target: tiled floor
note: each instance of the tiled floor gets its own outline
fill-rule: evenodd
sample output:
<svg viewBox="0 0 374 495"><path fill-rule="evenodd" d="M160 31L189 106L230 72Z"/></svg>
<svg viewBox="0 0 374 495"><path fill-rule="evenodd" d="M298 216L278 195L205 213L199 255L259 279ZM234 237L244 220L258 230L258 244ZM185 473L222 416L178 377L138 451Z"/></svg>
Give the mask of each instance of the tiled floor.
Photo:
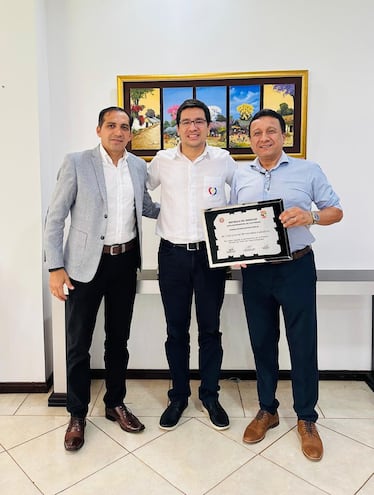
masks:
<svg viewBox="0 0 374 495"><path fill-rule="evenodd" d="M192 381L193 393L179 427L169 433L158 428L159 417L167 403L168 382L163 380L130 380L128 384L127 405L145 422L146 430L139 434L129 434L122 431L118 425L103 418L103 381L94 381L84 447L76 453L66 452L63 447L63 439L68 417L64 408L50 408L47 404L49 394L0 394L0 494L5 495L61 494L72 495L178 495L242 495L320 495L324 494L349 495L374 495L374 394L364 382L320 381L319 429L325 448L325 455L320 463L309 462L302 454L295 428L296 420L292 407L290 385L289 381L280 381L278 397L281 403L279 411L281 418L280 426L270 430L263 441L254 445L247 445L242 442L243 431L257 411L256 384L252 381L222 381L220 399L231 419L231 429L221 432L212 429L201 410L197 395L198 382Z"/></svg>

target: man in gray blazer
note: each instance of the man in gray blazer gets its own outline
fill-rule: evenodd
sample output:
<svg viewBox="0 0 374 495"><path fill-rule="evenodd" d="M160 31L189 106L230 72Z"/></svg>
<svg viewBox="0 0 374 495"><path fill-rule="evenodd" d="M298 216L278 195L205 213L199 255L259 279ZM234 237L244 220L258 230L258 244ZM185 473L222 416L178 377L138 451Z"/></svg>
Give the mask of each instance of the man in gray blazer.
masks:
<svg viewBox="0 0 374 495"><path fill-rule="evenodd" d="M103 297L105 305L105 346L106 392L104 398L106 419L118 422L122 429L129 432L141 432L145 427L123 403L126 392L126 374L129 355L127 347L136 289L136 274L141 265L142 215L153 218L158 217L159 205L152 202L145 185L147 171L145 162L124 149L131 138L131 117L120 107L108 107L100 112L96 131L102 142L97 148L67 155L59 172L57 183L47 215L45 229L45 252L47 265L50 273L50 292L61 301L66 301L67 385L67 408L71 416L65 436L64 445L66 450L73 451L80 449L84 442L85 420L90 400L90 349L97 313ZM70 214L70 225L65 245L64 240L65 221ZM64 292L64 284L68 290L68 297Z"/></svg>

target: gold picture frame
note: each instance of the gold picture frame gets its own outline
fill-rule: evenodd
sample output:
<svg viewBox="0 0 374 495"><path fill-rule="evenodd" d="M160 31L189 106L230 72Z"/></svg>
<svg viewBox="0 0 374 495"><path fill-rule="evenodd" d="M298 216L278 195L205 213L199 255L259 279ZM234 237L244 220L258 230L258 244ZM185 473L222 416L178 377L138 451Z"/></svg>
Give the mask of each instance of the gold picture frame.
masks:
<svg viewBox="0 0 374 495"><path fill-rule="evenodd" d="M229 150L234 159L251 160L256 156L252 153L248 131L251 118L261 108L270 108L282 114L286 122L286 139L284 147L285 152L295 157L306 158L308 70L293 71L241 72L174 75L117 75L117 94L118 104L133 116L133 137L128 146L129 151L149 161L159 150L174 147L178 142L178 138L175 119L178 106L187 98L196 98L204 101L210 109L212 121L208 138L208 144Z"/></svg>

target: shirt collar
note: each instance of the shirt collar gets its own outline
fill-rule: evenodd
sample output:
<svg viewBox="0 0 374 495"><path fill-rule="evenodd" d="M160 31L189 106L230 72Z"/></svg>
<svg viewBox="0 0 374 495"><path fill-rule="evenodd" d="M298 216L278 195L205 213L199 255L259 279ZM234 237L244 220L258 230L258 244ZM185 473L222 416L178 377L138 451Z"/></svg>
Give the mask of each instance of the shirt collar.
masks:
<svg viewBox="0 0 374 495"><path fill-rule="evenodd" d="M103 163L111 165L113 165L113 162L110 156L105 149L101 143L100 142L99 148ZM120 162L121 162L127 159L127 150L125 149L123 154L119 161Z"/></svg>
<svg viewBox="0 0 374 495"><path fill-rule="evenodd" d="M173 158L175 159L179 158L186 159L185 155L182 153L181 148L181 143L177 143L179 144L174 148L173 152L174 152ZM205 158L209 159L210 157L209 151L209 147L206 142L205 147L203 153L197 157L195 161L200 160L203 158Z"/></svg>
<svg viewBox="0 0 374 495"><path fill-rule="evenodd" d="M270 171L274 170L283 164L287 165L290 161L290 157L283 151L276 165ZM260 163L260 162L257 156L253 162L252 161L251 167L259 171L263 171L265 170Z"/></svg>

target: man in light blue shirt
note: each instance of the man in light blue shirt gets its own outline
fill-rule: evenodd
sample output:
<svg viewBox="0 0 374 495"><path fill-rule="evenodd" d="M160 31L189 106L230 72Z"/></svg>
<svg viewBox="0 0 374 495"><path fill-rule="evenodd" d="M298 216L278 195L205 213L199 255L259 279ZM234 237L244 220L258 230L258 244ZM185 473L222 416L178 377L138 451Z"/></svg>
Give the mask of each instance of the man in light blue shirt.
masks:
<svg viewBox="0 0 374 495"><path fill-rule="evenodd" d="M318 417L315 408L318 398L317 332L316 309L316 271L311 244L315 239L311 231L311 225L329 225L341 220L343 213L337 196L319 165L310 161L292 158L284 153L285 125L283 117L273 110L263 109L252 117L249 129L252 149L258 156L250 165L237 168L231 188L231 204L254 202L282 198L285 209L280 216L281 223L287 229L293 260L284 262L272 262L242 266L243 284L243 297L253 353L255 358L260 409L255 418L246 428L243 439L247 443L256 443L264 438L267 430L280 424L277 409L279 405L276 395L279 366L278 360L279 322L279 311L282 307L291 361L291 373L295 412L298 418L298 429L304 454L309 460L319 461L323 454L323 446L315 424ZM317 207L316 211L311 210L313 205Z"/></svg>

